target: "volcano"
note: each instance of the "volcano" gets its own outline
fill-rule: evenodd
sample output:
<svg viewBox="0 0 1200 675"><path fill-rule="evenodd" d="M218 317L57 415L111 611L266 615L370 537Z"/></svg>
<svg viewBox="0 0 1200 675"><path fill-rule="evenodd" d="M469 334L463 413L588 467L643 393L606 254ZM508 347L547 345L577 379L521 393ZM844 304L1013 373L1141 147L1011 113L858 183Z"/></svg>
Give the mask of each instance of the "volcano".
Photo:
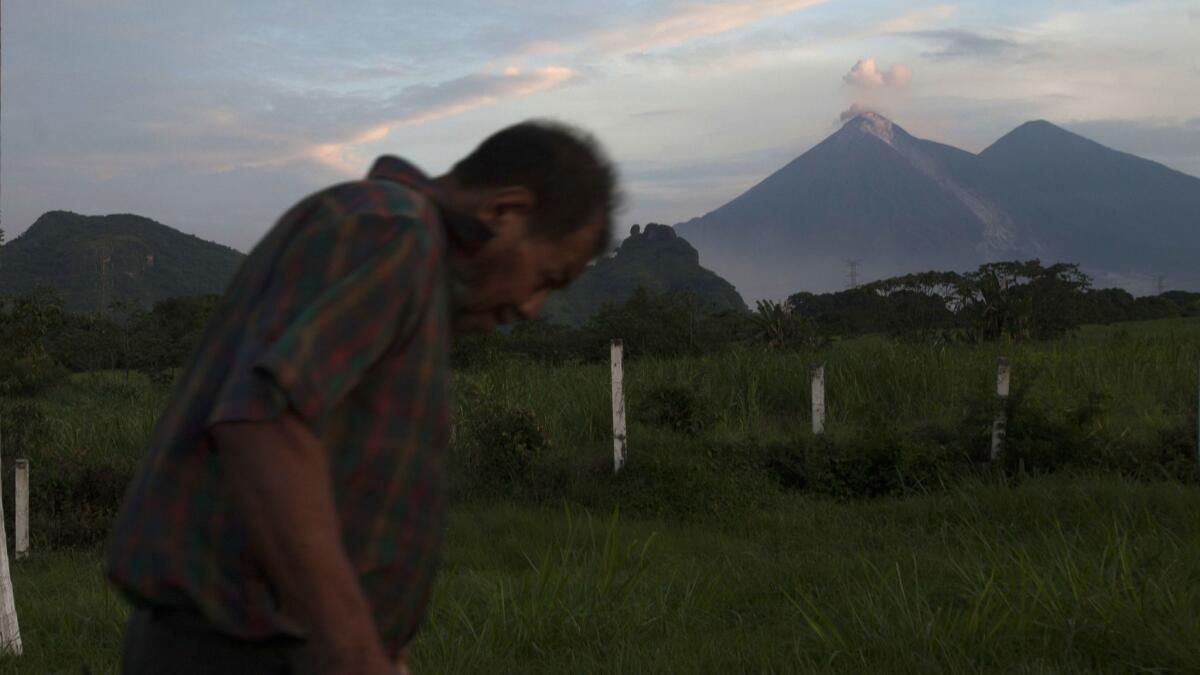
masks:
<svg viewBox="0 0 1200 675"><path fill-rule="evenodd" d="M1191 261L1200 246L1200 179L1104 146L1043 121L1025 123L978 154L915 137L885 117L867 111L850 120L829 137L720 208L674 227L699 250L703 264L733 282L745 298L783 297L798 291L828 291L845 287L847 260L859 261L864 280L933 269L967 270L987 261L1027 258L1078 263L1102 285L1118 285L1125 280L1165 274L1176 288L1200 288L1200 267Z"/></svg>

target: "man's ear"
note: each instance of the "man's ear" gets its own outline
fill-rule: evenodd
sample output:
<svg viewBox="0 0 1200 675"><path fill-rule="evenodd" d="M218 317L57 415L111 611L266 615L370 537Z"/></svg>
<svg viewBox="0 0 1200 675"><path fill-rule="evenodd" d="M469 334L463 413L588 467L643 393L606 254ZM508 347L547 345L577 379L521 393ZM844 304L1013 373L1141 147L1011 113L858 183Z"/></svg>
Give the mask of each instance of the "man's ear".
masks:
<svg viewBox="0 0 1200 675"><path fill-rule="evenodd" d="M488 191L480 202L476 210L476 217L496 232L515 226L523 228L528 221L536 203L535 196L531 189L521 186L511 186Z"/></svg>

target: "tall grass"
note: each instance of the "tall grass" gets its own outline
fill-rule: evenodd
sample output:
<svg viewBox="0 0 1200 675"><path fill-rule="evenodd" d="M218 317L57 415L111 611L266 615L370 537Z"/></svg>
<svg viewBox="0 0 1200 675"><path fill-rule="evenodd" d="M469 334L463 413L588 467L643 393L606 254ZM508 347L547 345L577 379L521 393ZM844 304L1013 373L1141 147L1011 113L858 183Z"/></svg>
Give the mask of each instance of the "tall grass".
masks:
<svg viewBox="0 0 1200 675"><path fill-rule="evenodd" d="M472 426L497 409L519 409L531 415L549 442L528 482L537 501L555 503L564 498L601 510L619 504L644 513L707 514L762 506L777 494L776 483L852 496L941 486L986 450L994 403L995 358L1005 355L1013 365L1013 399L1009 427L1012 465L1036 472L1067 467L1110 470L1148 478L1200 479L1196 460L1196 368L1200 361L1200 318L1087 328L1077 335L1054 342L980 345L901 343L873 336L834 343L821 349L784 353L748 347L696 358L627 361L630 471L611 477L610 380L606 364L554 366L514 358L453 373L456 407L452 467L459 496L479 492L488 498L509 489L486 476L469 476L463 457ZM6 446L5 475L11 479L11 461L18 453L32 460L33 538L36 546L93 545L101 539L170 392L136 374L109 372L78 375L34 401L49 422L48 443L29 448ZM688 434L662 427L644 413L666 388L695 398L696 431ZM827 436L820 444L811 437L809 367L817 362L826 364ZM490 439L483 439L474 456L489 452ZM23 401L0 401L0 414Z"/></svg>
<svg viewBox="0 0 1200 675"><path fill-rule="evenodd" d="M1150 439L1156 430L1186 424L1194 413L1200 352L1200 318L1085 328L1080 334L1051 343L956 345L909 344L873 337L837 342L824 348L786 353L748 348L698 358L626 361L626 393L632 418L651 390L667 385L691 387L706 404L714 436L783 437L807 428L810 406L809 365L826 363L828 427L872 427L932 419L961 420L967 406L990 399L994 392L996 357L1005 356L1012 362L1014 389L1034 406L1051 412L1086 402L1090 395L1109 401L1102 423L1107 435ZM468 419L478 401L498 401L534 411L555 443L572 449L611 442L610 374L605 364L558 366L508 359L492 365L454 374L454 386L460 402L457 418ZM138 374L108 372L79 375L39 399L54 423L52 444L31 452L72 452L126 462L138 459L169 392L152 386Z"/></svg>
<svg viewBox="0 0 1200 675"><path fill-rule="evenodd" d="M808 428L811 403L808 367L819 362L826 365L827 429L891 427L927 423L962 424L981 409L991 411L997 358L1005 355L1012 365L1014 393L1028 409L1059 417L1090 403L1101 406L1097 439L1107 442L1154 444L1167 429L1181 429L1193 421L1200 354L1200 319L1182 319L1118 326L1088 327L1079 334L1053 343L962 345L907 344L876 337L837 342L825 348L783 353L747 348L692 359L627 361L625 380L627 405L633 420L647 393L666 385L690 387L704 402L714 438L786 439ZM592 448L610 441L609 372L605 365L550 366L533 362L507 361L459 374L455 381L467 404L458 416L468 418L477 393L535 411L558 447ZM631 452L636 452L640 430L634 425L630 432Z"/></svg>
<svg viewBox="0 0 1200 675"><path fill-rule="evenodd" d="M910 673L1069 673L1200 672L1200 585L1200 490L1175 483L1133 483L1113 477L1072 478L1048 476L1013 485L973 480L934 495L850 503L798 495L738 520L685 523L559 508L535 509L498 503L456 508L451 518L443 564L428 615L412 647L415 673ZM124 609L100 580L95 555L40 553L14 565L14 581L27 655L0 659L0 672L115 673Z"/></svg>
<svg viewBox="0 0 1200 675"><path fill-rule="evenodd" d="M555 367L513 360L455 373L458 446L482 411L508 407L531 412L553 448L530 480L545 483L534 508L510 483L454 507L443 564L427 621L412 649L417 673L789 672L1200 672L1200 518L1200 491L1169 463L1182 456L1194 470L1196 371L1200 358L1200 320L1184 320L1092 329L1055 343L975 346L903 344L869 337L793 354L744 349L692 359L629 362L625 376L630 410L630 462L620 476L612 476L608 369L604 364ZM115 672L124 607L101 580L96 552L50 552L56 542L97 543L169 392L134 377L112 373L81 375L37 401L51 422L49 444L21 451L33 460L34 557L12 567L27 656L0 659L0 672ZM1076 462L1070 474L970 478L944 482L922 462L954 456L985 439L993 405L995 359L1004 354L1014 365L1011 446L1033 458L1066 447L1102 463ZM880 448L900 455L884 472L898 471L907 496L847 501L791 492L786 476L872 493L836 454L864 451L868 467ZM640 413L668 385L694 394L704 423L691 432L665 428ZM818 442L809 435L809 365L827 364L828 438ZM1097 466L1139 476L1139 481L1093 472ZM50 492L60 501L38 504Z"/></svg>

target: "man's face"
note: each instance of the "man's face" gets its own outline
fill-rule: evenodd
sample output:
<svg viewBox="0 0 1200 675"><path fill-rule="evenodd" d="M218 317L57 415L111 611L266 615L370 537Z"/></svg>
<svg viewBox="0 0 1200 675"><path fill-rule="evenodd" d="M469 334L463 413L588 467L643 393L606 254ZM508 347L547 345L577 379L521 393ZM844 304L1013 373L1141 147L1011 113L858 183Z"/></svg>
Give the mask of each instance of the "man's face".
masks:
<svg viewBox="0 0 1200 675"><path fill-rule="evenodd" d="M471 257L472 279L456 323L460 331L484 332L494 329L497 325L535 317L551 291L565 286L581 274L595 252L604 227L603 217L598 214L585 226L564 236L544 235L532 232L527 212L507 212L499 218L485 219L495 232L493 239Z"/></svg>

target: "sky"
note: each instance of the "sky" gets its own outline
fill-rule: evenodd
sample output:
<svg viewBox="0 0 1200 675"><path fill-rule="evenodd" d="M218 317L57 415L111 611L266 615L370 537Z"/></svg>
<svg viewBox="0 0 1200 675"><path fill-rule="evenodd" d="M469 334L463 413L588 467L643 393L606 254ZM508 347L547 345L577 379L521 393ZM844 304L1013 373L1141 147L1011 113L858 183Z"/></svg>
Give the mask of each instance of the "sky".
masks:
<svg viewBox="0 0 1200 675"><path fill-rule="evenodd" d="M550 117L579 125L598 136L619 167L627 202L619 223L680 222L717 208L826 137L857 109L877 110L916 135L977 152L1025 120L1045 119L1112 147L1200 176L1200 1L1008 0L1001 2L922 2L882 0L734 0L723 2L444 0L438 2L231 0L24 0L0 4L0 224L11 241L46 211L60 209L87 214L134 213L247 252L286 208L325 185L360 178L379 154L398 154L439 175L493 131L527 118Z"/></svg>

